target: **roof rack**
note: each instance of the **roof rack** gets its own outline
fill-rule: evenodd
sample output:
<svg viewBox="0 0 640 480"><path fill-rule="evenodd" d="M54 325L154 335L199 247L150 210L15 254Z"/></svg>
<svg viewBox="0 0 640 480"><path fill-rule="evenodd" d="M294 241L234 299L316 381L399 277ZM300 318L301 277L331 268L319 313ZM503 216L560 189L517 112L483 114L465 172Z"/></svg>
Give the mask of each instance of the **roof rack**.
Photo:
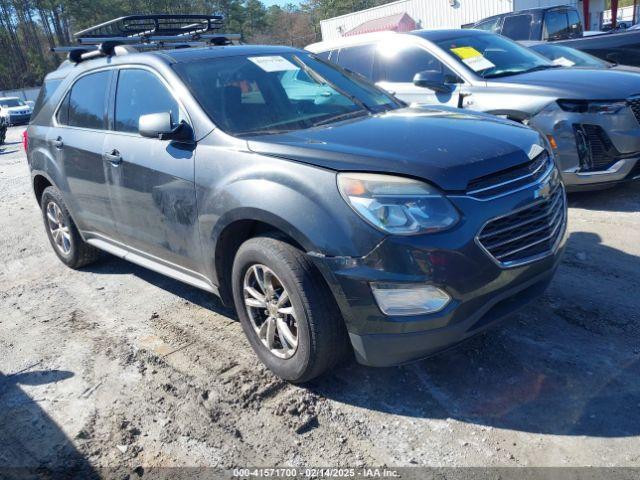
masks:
<svg viewBox="0 0 640 480"><path fill-rule="evenodd" d="M98 57L120 55L144 50L199 47L210 45L229 45L240 40L240 34L209 33L220 29L223 25L223 17L219 15L175 14L150 14L124 16L74 33L78 46L53 47L52 51L58 53L68 53L68 58L73 64Z"/></svg>

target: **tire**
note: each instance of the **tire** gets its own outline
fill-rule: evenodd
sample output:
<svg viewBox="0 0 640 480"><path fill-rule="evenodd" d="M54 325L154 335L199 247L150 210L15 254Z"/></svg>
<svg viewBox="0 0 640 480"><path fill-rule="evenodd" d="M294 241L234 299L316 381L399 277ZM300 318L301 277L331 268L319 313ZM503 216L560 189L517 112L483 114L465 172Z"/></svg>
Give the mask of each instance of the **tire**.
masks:
<svg viewBox="0 0 640 480"><path fill-rule="evenodd" d="M270 370L282 379L295 383L301 383L320 375L338 363L348 351L348 338L344 322L334 299L319 273L309 259L301 251L289 244L277 239L268 237L257 237L243 243L235 256L232 273L232 284L235 307L243 329L252 347L259 358ZM287 350L279 324L275 334L275 345L283 348L274 353L259 336L256 317L270 315L266 309L246 306L245 301L245 283L257 278L256 271L264 273L263 278L272 277L272 283L277 286L274 298L282 295L279 286L288 293L289 304L293 310L297 343L294 354ZM291 356L282 359L283 351ZM284 321L292 321L289 315ZM268 337L268 326L264 336ZM281 310L291 310L287 307Z"/></svg>
<svg viewBox="0 0 640 480"><path fill-rule="evenodd" d="M73 269L77 269L93 263L99 258L100 254L99 250L83 241L72 218L71 217L59 191L56 187L50 186L45 189L42 195L41 202L41 209L46 232L52 247L59 259L67 266ZM53 229L54 223L49 216L50 212L56 220L58 226L62 226L63 232L58 232L55 239Z"/></svg>

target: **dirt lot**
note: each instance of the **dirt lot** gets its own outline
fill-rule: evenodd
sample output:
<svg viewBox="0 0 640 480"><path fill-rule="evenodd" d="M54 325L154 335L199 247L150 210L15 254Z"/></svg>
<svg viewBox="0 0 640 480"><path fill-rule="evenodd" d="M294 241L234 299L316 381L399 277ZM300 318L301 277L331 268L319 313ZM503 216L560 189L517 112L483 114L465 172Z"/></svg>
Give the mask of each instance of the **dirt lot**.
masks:
<svg viewBox="0 0 640 480"><path fill-rule="evenodd" d="M13 127L0 151L0 435L0 466L148 467L153 466L381 466L640 466L640 183L598 193L571 196L568 253L548 293L502 326L448 353L412 365L388 369L369 369L350 363L304 388L280 381L259 365L232 314L207 294L110 256L83 271L68 270L57 260L48 243L31 189L25 157L19 142L22 129Z"/></svg>

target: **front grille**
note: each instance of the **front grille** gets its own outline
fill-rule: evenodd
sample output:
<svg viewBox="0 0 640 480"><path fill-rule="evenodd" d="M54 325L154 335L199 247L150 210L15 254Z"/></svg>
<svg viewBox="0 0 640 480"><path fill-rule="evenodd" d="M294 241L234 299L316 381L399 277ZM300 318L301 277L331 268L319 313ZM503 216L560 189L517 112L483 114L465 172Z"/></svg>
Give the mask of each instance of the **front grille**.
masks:
<svg viewBox="0 0 640 480"><path fill-rule="evenodd" d="M553 192L547 197L529 206L502 217L489 221L483 228L477 238L480 245L503 267L510 267L529 262L554 252L563 233L566 219L566 202L563 186L559 183Z"/></svg>
<svg viewBox="0 0 640 480"><path fill-rule="evenodd" d="M640 96L636 96L628 99L627 101L633 112L637 120L640 122Z"/></svg>
<svg viewBox="0 0 640 480"><path fill-rule="evenodd" d="M475 198L484 199L492 198L510 193L522 187L529 185L538 181L547 175L551 170L553 166L553 162L547 152L542 152L532 160L508 169L502 170L492 174L475 179L469 182L467 186L467 195L471 196Z"/></svg>

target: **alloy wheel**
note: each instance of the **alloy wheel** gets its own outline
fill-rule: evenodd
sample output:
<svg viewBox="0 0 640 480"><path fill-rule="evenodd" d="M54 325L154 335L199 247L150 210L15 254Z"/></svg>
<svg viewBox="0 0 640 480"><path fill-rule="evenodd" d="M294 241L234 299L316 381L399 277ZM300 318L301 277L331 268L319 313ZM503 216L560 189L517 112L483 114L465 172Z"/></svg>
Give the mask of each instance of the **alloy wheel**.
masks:
<svg viewBox="0 0 640 480"><path fill-rule="evenodd" d="M61 209L57 203L52 201L47 204L46 210L47 224L56 247L62 254L67 255L71 252L72 243L70 230Z"/></svg>
<svg viewBox="0 0 640 480"><path fill-rule="evenodd" d="M246 272L243 284L243 293L245 306L255 332L262 343L274 356L284 359L290 358L295 354L298 344L298 321L289 294L280 280L271 269L263 265L254 264Z"/></svg>

